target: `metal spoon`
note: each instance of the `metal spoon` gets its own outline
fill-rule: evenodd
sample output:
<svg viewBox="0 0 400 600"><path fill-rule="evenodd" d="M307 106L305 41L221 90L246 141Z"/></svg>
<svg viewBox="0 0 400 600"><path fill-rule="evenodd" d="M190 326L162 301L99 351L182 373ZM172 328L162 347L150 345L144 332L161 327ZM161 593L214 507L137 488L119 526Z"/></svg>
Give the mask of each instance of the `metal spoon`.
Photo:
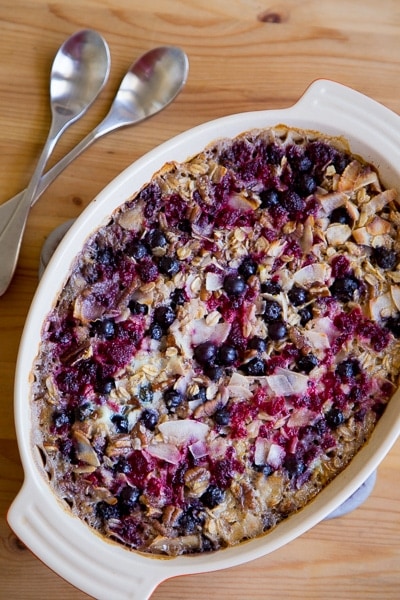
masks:
<svg viewBox="0 0 400 600"><path fill-rule="evenodd" d="M109 74L110 64L110 56L108 47L104 39L97 32L90 30L84 30L75 34L65 41L57 53L52 66L50 81L50 99L52 119L47 139L30 182L26 189L11 213L7 213L8 217L2 221L2 228L0 234L0 255L2 259L0 265L0 296L6 291L13 276L18 258L22 238L32 201L35 196L44 167L57 141L66 128L82 116L98 95L106 82Z"/></svg>
<svg viewBox="0 0 400 600"><path fill-rule="evenodd" d="M42 177L31 204L35 203L53 181L68 165L93 143L101 137L119 128L136 124L145 119L156 114L170 104L178 94L187 80L189 65L187 56L181 49L174 47L159 47L149 51L131 65L121 83L109 112L100 124L93 130L64 157L47 172ZM6 222L23 195L23 191L0 205L0 222Z"/></svg>

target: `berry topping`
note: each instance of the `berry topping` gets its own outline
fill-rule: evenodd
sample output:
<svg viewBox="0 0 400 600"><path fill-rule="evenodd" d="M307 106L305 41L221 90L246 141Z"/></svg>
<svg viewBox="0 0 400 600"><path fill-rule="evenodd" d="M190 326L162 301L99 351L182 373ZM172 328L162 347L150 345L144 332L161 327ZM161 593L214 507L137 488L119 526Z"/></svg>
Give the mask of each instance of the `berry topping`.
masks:
<svg viewBox="0 0 400 600"><path fill-rule="evenodd" d="M288 293L288 297L291 303L296 306L304 304L307 300L308 295L307 290L301 287L294 285L289 291Z"/></svg>
<svg viewBox="0 0 400 600"><path fill-rule="evenodd" d="M282 307L277 301L273 300L267 300L265 303L265 307L263 317L266 322L271 322L280 319L282 311Z"/></svg>
<svg viewBox="0 0 400 600"><path fill-rule="evenodd" d="M266 366L264 361L260 358L256 357L244 364L240 367L247 375L254 376L261 376L266 374Z"/></svg>
<svg viewBox="0 0 400 600"><path fill-rule="evenodd" d="M154 230L150 230L146 236L146 241L150 248L152 249L165 247L167 244L167 240L165 234L161 230L157 229L152 229Z"/></svg>
<svg viewBox="0 0 400 600"><path fill-rule="evenodd" d="M274 281L269 281L262 284L261 285L261 292L263 293L267 293L272 295L276 295L280 293L282 289L279 283Z"/></svg>
<svg viewBox="0 0 400 600"><path fill-rule="evenodd" d="M338 427L344 423L345 419L342 411L336 408L331 408L327 414L325 416L327 424L333 429L337 428Z"/></svg>
<svg viewBox="0 0 400 600"><path fill-rule="evenodd" d="M165 331L173 323L176 317L175 312L171 306L158 306L154 312L154 319L156 323L158 323Z"/></svg>
<svg viewBox="0 0 400 600"><path fill-rule="evenodd" d="M145 409L142 413L140 419L142 421L146 428L152 431L154 430L158 422L159 417L158 412L152 409Z"/></svg>
<svg viewBox="0 0 400 600"><path fill-rule="evenodd" d="M218 486L214 485L210 485L201 497L200 499L204 505L211 509L214 508L223 502L225 498L225 494L223 490L221 490Z"/></svg>
<svg viewBox="0 0 400 600"><path fill-rule="evenodd" d="M246 290L247 286L244 279L239 275L228 275L224 278L223 287L227 294L231 294L235 296L240 295Z"/></svg>
<svg viewBox="0 0 400 600"><path fill-rule="evenodd" d="M128 304L128 307L132 314L137 315L141 314L144 315L148 314L148 306L140 303L135 300L131 300Z"/></svg>
<svg viewBox="0 0 400 600"><path fill-rule="evenodd" d="M350 301L354 299L355 292L359 289L359 282L355 277L351 276L337 277L330 288L331 295L344 302Z"/></svg>
<svg viewBox="0 0 400 600"><path fill-rule="evenodd" d="M237 361L238 355L236 348L228 344L224 344L219 348L218 353L218 362L223 365L227 366L231 365Z"/></svg>
<svg viewBox="0 0 400 600"><path fill-rule="evenodd" d="M178 259L174 257L165 255L159 259L158 264L159 271L165 275L172 277L178 273L180 269L180 263Z"/></svg>
<svg viewBox="0 0 400 600"><path fill-rule="evenodd" d="M91 335L96 335L102 338L107 339L111 339L115 336L117 328L114 319L104 319L100 321L96 321L91 324Z"/></svg>
<svg viewBox="0 0 400 600"><path fill-rule="evenodd" d="M267 343L265 339L257 336L254 336L249 340L248 344L248 348L256 350L258 353L262 353L266 351L267 347Z"/></svg>
<svg viewBox="0 0 400 600"><path fill-rule="evenodd" d="M314 354L310 353L300 357L297 361L297 366L299 370L308 373L315 367L318 365L318 360L317 358Z"/></svg>
<svg viewBox="0 0 400 600"><path fill-rule="evenodd" d="M111 418L112 423L114 424L115 428L118 433L127 433L129 430L129 426L127 418L125 416L118 414L114 414Z"/></svg>
<svg viewBox="0 0 400 600"><path fill-rule="evenodd" d="M333 210L330 216L330 221L331 223L335 223L351 225L353 224L353 220L350 216L347 210L344 206L342 206Z"/></svg>
<svg viewBox="0 0 400 600"><path fill-rule="evenodd" d="M133 258L138 261L142 259L149 254L148 248L147 247L145 243L141 241L135 241L127 245L126 249L126 253Z"/></svg>
<svg viewBox="0 0 400 600"><path fill-rule="evenodd" d="M381 268L386 270L394 269L397 263L397 255L395 251L386 248L382 246L379 246L373 249L373 258L377 265Z"/></svg>
<svg viewBox="0 0 400 600"><path fill-rule="evenodd" d="M200 365L204 365L213 362L216 357L217 353L217 347L212 341L208 341L202 343L195 347L194 352L194 357Z"/></svg>
<svg viewBox="0 0 400 600"><path fill-rule="evenodd" d="M183 305L187 300L187 296L185 290L182 288L176 288L171 294L170 298L173 305Z"/></svg>
<svg viewBox="0 0 400 600"><path fill-rule="evenodd" d="M309 307L303 307L305 308L301 308L298 312L299 317L300 315L300 323L303 327L304 326L313 318L313 314L311 308Z"/></svg>
<svg viewBox="0 0 400 600"><path fill-rule="evenodd" d="M287 333L287 328L286 324L282 321L278 320L273 322L269 323L268 328L268 335L271 340L276 341L281 340L286 337Z"/></svg>
<svg viewBox="0 0 400 600"><path fill-rule="evenodd" d="M238 269L238 273L246 280L257 272L257 262L253 260L250 256L247 256L242 262Z"/></svg>
<svg viewBox="0 0 400 600"><path fill-rule="evenodd" d="M260 193L261 207L262 208L270 209L279 205L280 204L279 195L277 191L273 189L267 189L269 190L265 190Z"/></svg>
<svg viewBox="0 0 400 600"><path fill-rule="evenodd" d="M349 379L353 378L360 373L360 366L359 362L355 359L346 359L337 365L336 369L336 373L341 377L345 379Z"/></svg>
<svg viewBox="0 0 400 600"><path fill-rule="evenodd" d="M221 426L226 426L229 424L230 420L230 414L228 409L222 408L220 409L219 409L215 412L213 417L216 423L217 424Z"/></svg>
<svg viewBox="0 0 400 600"><path fill-rule="evenodd" d="M164 392L164 400L168 410L172 412L182 404L184 398L181 392L172 388L170 388Z"/></svg>

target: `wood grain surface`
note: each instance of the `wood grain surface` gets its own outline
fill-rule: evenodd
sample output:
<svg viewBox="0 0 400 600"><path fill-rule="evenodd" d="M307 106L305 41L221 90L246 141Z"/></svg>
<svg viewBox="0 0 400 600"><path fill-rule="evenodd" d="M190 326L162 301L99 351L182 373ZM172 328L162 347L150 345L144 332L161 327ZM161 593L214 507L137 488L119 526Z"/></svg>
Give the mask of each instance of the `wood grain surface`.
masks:
<svg viewBox="0 0 400 600"><path fill-rule="evenodd" d="M46 137L50 121L48 98L48 77L54 54L65 38L81 28L96 28L108 41L113 60L109 83L86 116L69 129L57 146L50 164L69 150L102 119L127 68L142 53L158 45L170 44L182 46L190 58L190 75L186 87L176 101L162 113L140 125L108 135L83 154L54 182L31 212L15 279L0 301L0 600L35 600L50 599L81 600L89 597L72 587L42 564L10 531L5 515L23 480L13 421L13 377L20 335L35 288L41 247L49 233L62 222L77 217L92 198L126 166L171 136L213 118L242 111L286 107L293 104L315 78L328 78L349 85L400 113L400 3L396 0L287 0L272 2L265 0L146 0L76 0L46 2L42 0L1 0L0 9L0 203L26 186ZM400 444L399 440L380 466L374 491L362 507L344 517L323 523L275 553L242 566L210 574L183 577L163 582L153 595L153 600L210 600L266 600L270 599L301 600L398 600L400 596Z"/></svg>

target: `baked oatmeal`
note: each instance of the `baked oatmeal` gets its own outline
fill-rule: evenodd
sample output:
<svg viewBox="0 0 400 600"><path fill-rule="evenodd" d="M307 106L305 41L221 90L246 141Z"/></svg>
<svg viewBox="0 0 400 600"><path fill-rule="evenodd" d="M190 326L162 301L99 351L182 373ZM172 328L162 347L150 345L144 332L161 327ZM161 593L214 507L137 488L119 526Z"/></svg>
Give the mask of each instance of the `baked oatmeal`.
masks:
<svg viewBox="0 0 400 600"><path fill-rule="evenodd" d="M337 475L367 441L398 384L400 361L400 215L397 191L384 188L374 167L352 154L344 140L279 126L245 133L233 139L220 139L183 164L168 163L137 193L110 216L109 222L92 234L76 258L68 280L43 327L41 344L33 370L34 443L39 447L50 484L63 505L97 532L134 550L159 555L174 555L215 551L264 534L305 505Z"/></svg>

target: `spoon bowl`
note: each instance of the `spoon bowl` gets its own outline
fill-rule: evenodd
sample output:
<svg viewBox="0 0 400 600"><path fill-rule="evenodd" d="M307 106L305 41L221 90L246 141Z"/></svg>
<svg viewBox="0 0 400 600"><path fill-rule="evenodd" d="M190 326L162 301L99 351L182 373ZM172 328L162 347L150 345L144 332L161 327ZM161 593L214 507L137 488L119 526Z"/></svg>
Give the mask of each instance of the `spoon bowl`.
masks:
<svg viewBox="0 0 400 600"><path fill-rule="evenodd" d="M78 156L94 142L101 137L119 128L136 124L154 115L170 104L177 96L186 82L189 69L188 57L182 49L174 47L158 47L147 52L131 65L121 83L111 107L105 118L79 143L64 157L42 176L31 200L31 206L35 203L57 176ZM16 209L24 194L24 190L0 206L0 223L7 223Z"/></svg>
<svg viewBox="0 0 400 600"><path fill-rule="evenodd" d="M0 270L0 296L6 291L12 279L16 266L23 234L32 200L35 196L44 167L57 141L66 128L82 116L93 102L100 92L108 78L110 66L110 56L108 46L100 34L91 30L83 30L70 37L61 47L57 53L52 66L50 80L50 101L52 118L49 133L47 139L28 187L16 204L13 211L8 211L6 217L2 222L3 227L0 233L0 252L3 258Z"/></svg>

